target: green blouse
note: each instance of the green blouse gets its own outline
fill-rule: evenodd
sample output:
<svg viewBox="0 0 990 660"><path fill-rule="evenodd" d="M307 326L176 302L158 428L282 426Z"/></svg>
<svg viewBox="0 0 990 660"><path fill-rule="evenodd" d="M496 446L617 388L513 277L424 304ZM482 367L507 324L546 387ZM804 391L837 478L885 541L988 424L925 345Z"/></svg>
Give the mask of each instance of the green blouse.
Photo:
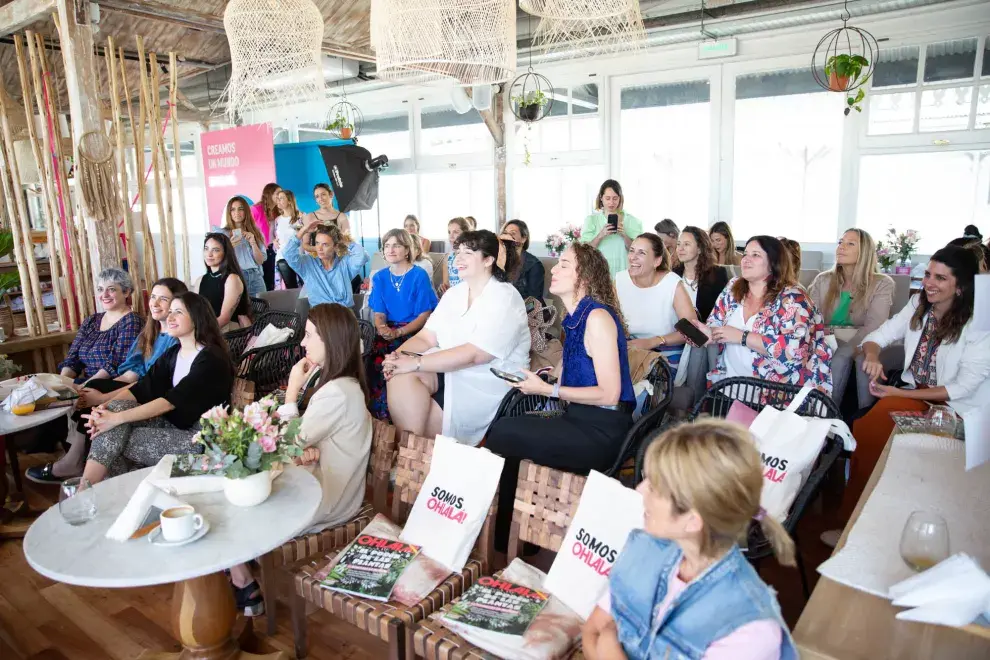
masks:
<svg viewBox="0 0 990 660"><path fill-rule="evenodd" d="M852 299L851 293L843 291L840 295L839 299L833 312L829 324L835 326L847 326L852 325L850 314Z"/></svg>
<svg viewBox="0 0 990 660"><path fill-rule="evenodd" d="M610 273L613 279L617 273L627 269L628 265L627 247L622 237L616 233L605 237L599 243L598 248L608 262ZM595 238L607 222L607 215L601 212L597 212L587 216L582 228L581 243L588 243ZM642 222L630 213L625 211L622 219L624 234L632 240L643 233Z"/></svg>

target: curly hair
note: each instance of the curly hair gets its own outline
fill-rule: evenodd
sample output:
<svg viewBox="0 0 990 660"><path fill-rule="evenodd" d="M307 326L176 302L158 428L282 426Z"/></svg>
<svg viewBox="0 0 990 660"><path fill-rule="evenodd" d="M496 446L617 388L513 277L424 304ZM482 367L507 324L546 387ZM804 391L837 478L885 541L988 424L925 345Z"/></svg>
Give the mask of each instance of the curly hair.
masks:
<svg viewBox="0 0 990 660"><path fill-rule="evenodd" d="M338 258L343 258L349 253L349 246L353 241L349 234L340 229L336 223L329 223L327 224L318 224L315 228L313 234L314 238L320 234L328 235L334 243L334 250Z"/></svg>
<svg viewBox="0 0 990 660"><path fill-rule="evenodd" d="M681 232L689 234L693 237L698 247L698 255L695 270L695 277L698 282L714 282L716 275L716 252L708 233L699 227L693 226L686 226ZM683 277L685 269L683 264L679 264L673 270L678 275Z"/></svg>
<svg viewBox="0 0 990 660"><path fill-rule="evenodd" d="M628 329L619 302L616 290L609 269L607 260L598 249L588 244L575 242L568 247L575 253L576 269L576 287L579 291L583 287L586 295L590 297L597 302L610 308L618 319L624 333L628 336Z"/></svg>

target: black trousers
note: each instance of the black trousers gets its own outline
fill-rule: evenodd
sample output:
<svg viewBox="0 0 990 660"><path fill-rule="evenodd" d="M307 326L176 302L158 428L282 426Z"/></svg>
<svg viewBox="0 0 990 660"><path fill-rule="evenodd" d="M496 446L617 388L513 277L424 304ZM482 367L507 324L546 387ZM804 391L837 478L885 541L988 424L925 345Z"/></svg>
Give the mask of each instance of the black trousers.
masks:
<svg viewBox="0 0 990 660"><path fill-rule="evenodd" d="M94 379L89 381L86 386L104 394L116 391L128 385L127 384L113 379L105 378L107 379ZM75 410L71 416L72 420L76 422L77 430L86 435L85 420L81 418L82 414L90 414L91 408Z"/></svg>
<svg viewBox="0 0 990 660"><path fill-rule="evenodd" d="M494 423L489 431L485 447L506 459L500 480L495 530L495 548L502 552L507 548L520 462L525 458L543 466L583 475L593 469L603 471L611 467L632 424L630 413L586 405L570 403L562 416L547 418L531 415L501 419Z"/></svg>
<svg viewBox="0 0 990 660"><path fill-rule="evenodd" d="M276 253L273 246L274 245L268 245L266 259L262 266L263 272L263 278L267 291L273 291L275 286Z"/></svg>
<svg viewBox="0 0 990 660"><path fill-rule="evenodd" d="M302 280L293 269L289 265L286 260L282 259L277 261L277 266L283 283L286 289L294 289L299 288Z"/></svg>

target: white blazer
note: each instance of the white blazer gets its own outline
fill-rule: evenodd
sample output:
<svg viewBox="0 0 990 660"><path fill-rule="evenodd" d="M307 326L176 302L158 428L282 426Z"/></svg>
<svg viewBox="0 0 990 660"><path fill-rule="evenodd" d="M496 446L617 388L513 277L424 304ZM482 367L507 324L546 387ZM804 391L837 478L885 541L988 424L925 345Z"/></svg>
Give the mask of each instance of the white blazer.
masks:
<svg viewBox="0 0 990 660"><path fill-rule="evenodd" d="M936 376L937 385L945 387L949 395L948 404L959 414L975 411L990 404L990 332L974 331L971 320L963 329L960 337L956 342L941 344L935 356ZM924 323L915 331L910 326L911 318L920 303L916 294L903 309L876 330L865 337L862 343L873 342L883 348L900 340L904 341L905 357L903 380L913 386L913 375L908 371L920 340Z"/></svg>

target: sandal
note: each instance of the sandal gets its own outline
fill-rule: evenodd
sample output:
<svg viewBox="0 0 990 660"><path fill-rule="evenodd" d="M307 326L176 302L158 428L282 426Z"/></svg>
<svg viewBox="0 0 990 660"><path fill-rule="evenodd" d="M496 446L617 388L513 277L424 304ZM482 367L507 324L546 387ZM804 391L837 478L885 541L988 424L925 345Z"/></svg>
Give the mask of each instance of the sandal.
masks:
<svg viewBox="0 0 990 660"><path fill-rule="evenodd" d="M238 588L232 584L235 595L235 601L237 610L242 611L245 617L256 617L265 614L265 607L263 597L259 586L256 580L242 587Z"/></svg>
<svg viewBox="0 0 990 660"><path fill-rule="evenodd" d="M63 481L73 477L69 476L60 477L53 473L54 462L50 462L40 467L34 467L28 468L25 472L25 477L31 481L40 484L61 484Z"/></svg>

